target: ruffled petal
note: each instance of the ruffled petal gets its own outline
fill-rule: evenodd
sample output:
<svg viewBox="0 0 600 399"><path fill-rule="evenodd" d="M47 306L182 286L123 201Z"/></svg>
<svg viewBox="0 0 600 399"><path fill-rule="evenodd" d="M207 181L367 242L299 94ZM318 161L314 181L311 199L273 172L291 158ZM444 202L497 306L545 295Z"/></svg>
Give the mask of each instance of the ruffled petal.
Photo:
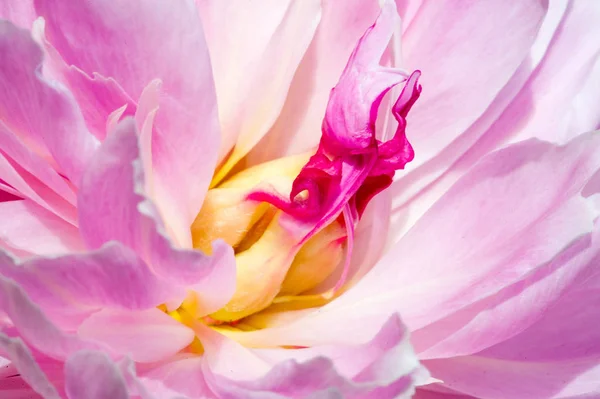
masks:
<svg viewBox="0 0 600 399"><path fill-rule="evenodd" d="M206 297L211 307L217 305L212 297L222 298L222 291L232 292L235 285L235 261L231 247L220 241L214 241L212 257L195 250L176 249L169 241L165 234L163 225L153 205L144 195L144 176L140 159L137 133L134 120L128 119L120 123L114 132L109 135L96 155L90 162L78 194L78 206L81 235L89 247L96 248L111 240L116 240L131 248L142 257L155 273L167 282L192 289L197 289L202 304L202 297ZM211 285L212 278L220 281L221 285Z"/></svg>
<svg viewBox="0 0 600 399"><path fill-rule="evenodd" d="M334 341L327 345L316 336L312 336L322 344L312 348L288 350L249 349L197 323L192 325L206 350L201 360L187 365L203 371L207 386L220 397L232 398L245 397L259 398L269 394L279 397L327 397L335 394L350 398L408 398L414 391L413 373L418 369L418 362L411 350L402 324L397 316L392 316L375 335L366 342L349 345L339 344Z"/></svg>
<svg viewBox="0 0 600 399"><path fill-rule="evenodd" d="M220 139L215 91L208 54L200 20L192 2L166 2L159 0L140 2L121 1L116 2L53 1L37 0L36 5L37 12L46 19L47 37L68 65L74 65L90 76L95 72L120 84L131 99L137 99L146 85L157 78L163 81L160 111L156 114L155 127L152 137L152 146L155 192L155 199L181 245L190 247L189 227L199 210L216 164Z"/></svg>
<svg viewBox="0 0 600 399"><path fill-rule="evenodd" d="M71 354L83 349L103 349L102 345L82 339L71 333L64 332L56 325L50 321L39 307L31 301L25 292L14 282L0 275L0 308L8 317L22 340L35 350L54 359L64 360Z"/></svg>
<svg viewBox="0 0 600 399"><path fill-rule="evenodd" d="M152 308L181 296L183 289L153 274L147 266L134 252L118 243L112 242L93 252L58 256L50 258L36 257L20 263L16 262L5 255L0 255L0 273L18 283L34 302L47 311L71 314L79 312L88 312L106 307L111 308L136 310Z"/></svg>

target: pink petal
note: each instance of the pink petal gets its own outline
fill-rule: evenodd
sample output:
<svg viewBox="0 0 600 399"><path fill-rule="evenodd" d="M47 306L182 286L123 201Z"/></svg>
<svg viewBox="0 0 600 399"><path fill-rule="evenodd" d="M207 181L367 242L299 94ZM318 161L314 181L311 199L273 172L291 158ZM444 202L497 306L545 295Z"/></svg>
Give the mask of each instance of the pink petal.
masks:
<svg viewBox="0 0 600 399"><path fill-rule="evenodd" d="M155 362L175 354L191 343L194 338L194 331L157 309L151 309L140 311L123 311L105 309L94 314L85 320L78 329L78 333L81 337L105 344L116 353L130 356L135 362Z"/></svg>
<svg viewBox="0 0 600 399"><path fill-rule="evenodd" d="M596 258L600 253L600 234L597 230L592 237L587 235L578 240L549 262L534 269L521 280L503 289L496 294L482 300L422 329L413 332L413 342L420 354L420 359L441 358L473 354L509 339L525 330L529 331L532 324L553 311L564 295L580 285L581 280L594 273L596 266ZM561 324L565 322L564 317L557 318ZM590 305L584 305L584 309L592 310ZM574 338L570 334L569 343Z"/></svg>
<svg viewBox="0 0 600 399"><path fill-rule="evenodd" d="M96 248L111 240L116 240L135 250L148 264L156 274L167 282L192 289L197 283L201 302L203 297L214 306L223 306L229 298L214 302L214 298L223 298L223 292L233 292L235 285L235 262L232 249L225 242L217 241L213 244L213 256L208 256L196 250L182 250L174 248L165 235L163 226L152 204L144 195L144 177L139 155L138 140L134 120L128 119L120 123L114 132L105 141L94 158L90 162L79 191L78 207L81 233L84 240L91 248ZM220 281L218 286L211 281Z"/></svg>
<svg viewBox="0 0 600 399"><path fill-rule="evenodd" d="M478 119L501 90L527 56L546 11L544 5L536 0L528 0L513 4L501 1L490 4L470 0L464 2L458 7L450 3L438 4L429 1L422 4L402 39L403 54L407 69L419 68L423 73L422 85L427 88L422 99L411 114L409 124L414 127L410 132L416 152L420 154L415 167L434 156Z"/></svg>
<svg viewBox="0 0 600 399"><path fill-rule="evenodd" d="M594 212L580 195L583 187L600 166L600 137L588 133L561 148L542 142L528 141L491 154L462 178L441 198L360 284L366 290L356 289L353 295L372 296L377 292L395 290L399 283L402 287L395 299L408 325L414 330L432 322L479 299L497 292L504 286L517 281L538 266L548 261L577 238L591 231Z"/></svg>
<svg viewBox="0 0 600 399"><path fill-rule="evenodd" d="M49 163L27 147L14 132L10 131L6 125L0 121L0 150L15 163L19 165L30 174L41 181L47 186L69 203L74 205L76 197L72 186L69 186L67 182L51 167Z"/></svg>
<svg viewBox="0 0 600 399"><path fill-rule="evenodd" d="M587 105L579 107L582 111L589 110L591 115L581 120L580 124L569 127L567 121L572 113L570 105L581 90L585 81L591 77L590 68L596 58L596 46L578 39L583 36L600 34L594 21L600 16L598 10L583 3L577 3L565 10L566 2L552 2L547 19L529 57L531 62L523 64L507 86L478 122L470 127L458 140L450 145L433 160L393 185L395 221L391 229L396 232L389 241L393 243L413 225L416 220L461 176L484 155L501 146L509 140L520 140L536 136L550 141L562 141L579 133L595 129L600 115L594 108ZM556 76L569 76L569 79L557 81ZM536 68L532 75L531 68Z"/></svg>
<svg viewBox="0 0 600 399"><path fill-rule="evenodd" d="M406 116L414 102L418 99L421 89L418 81L420 74L417 70L408 77L402 70L382 67L380 61L393 34L398 18L394 3L388 1L384 5L376 21L363 35L354 49L338 83L331 91L322 127L322 137L317 151L309 160L295 179L288 199L266 191L253 192L247 197L252 200L268 202L283 210L286 215L311 226L302 243L339 215L344 207L350 212L345 212L346 225L349 232L355 228L346 218L351 213L356 220L361 216L370 199L391 184L395 171L404 168L405 164L412 160L414 153L405 136ZM395 135L383 143L376 139L376 121L379 107L384 96L390 89L402 82L406 83L391 110L398 123ZM308 199L298 198L301 192L308 192ZM343 272L340 283L346 278Z"/></svg>
<svg viewBox="0 0 600 399"><path fill-rule="evenodd" d="M64 359L70 354L82 349L92 349L101 348L99 344L84 340L72 334L63 332L47 318L37 305L33 303L19 286L10 280L0 276L0 307L10 319L22 339L32 348L54 359Z"/></svg>
<svg viewBox="0 0 600 399"><path fill-rule="evenodd" d="M34 395L29 389L34 391L41 395L46 399L59 399L59 395L44 373L40 368L36 362L30 351L20 338L10 338L0 332L0 350L7 355L10 360L13 367L15 367L23 381L27 383L30 388L18 390L17 395ZM3 397L10 399L4 389L0 388L2 392ZM0 385L6 385L5 381L0 380ZM19 396L18 397L23 398L26 396Z"/></svg>
<svg viewBox="0 0 600 399"><path fill-rule="evenodd" d="M0 5L0 18L8 20L20 27L30 29L32 24L36 17L33 4L33 0L4 0Z"/></svg>
<svg viewBox="0 0 600 399"><path fill-rule="evenodd" d="M69 399L130 399L125 381L119 370L106 354L101 352L89 351L81 351L68 358L65 365L66 392Z"/></svg>
<svg viewBox="0 0 600 399"><path fill-rule="evenodd" d="M29 199L59 216L67 222L76 225L76 210L74 206L58 195L41 181L11 159L4 156L0 150L0 174L4 183L9 185L10 187L3 184L3 189L8 189L11 193L20 197Z"/></svg>
<svg viewBox="0 0 600 399"><path fill-rule="evenodd" d="M155 79L146 86L140 95L138 107L135 112L135 119L139 134L140 159L141 159L146 180L146 192L152 199L154 196L154 188L152 158L152 142L154 122L159 106L162 83L159 79ZM169 211L159 209L162 215L169 215Z"/></svg>
<svg viewBox="0 0 600 399"><path fill-rule="evenodd" d="M188 365L204 370L206 382L219 397L252 397L260 392L276 394L286 397L303 397L336 392L344 397L377 398L408 398L413 391L412 375L418 363L411 351L399 318L394 315L382 328L380 332L367 343L360 345L338 345L334 343L306 349L285 350L281 349L266 349L250 350L227 338L198 324L192 326L202 341L205 349L204 362Z"/></svg>
<svg viewBox="0 0 600 399"><path fill-rule="evenodd" d="M323 111L326 107L331 89L337 82L353 49L361 36L376 18L380 11L379 2L370 0L354 0L341 3L333 1L324 2L321 20L314 37L295 74L288 93L286 101L277 121L260 143L248 156L251 163L260 163L279 156L310 150L318 145L321 134L321 126L323 118Z"/></svg>
<svg viewBox="0 0 600 399"><path fill-rule="evenodd" d="M155 198L161 210L169 212L165 216L181 244L185 246L191 245L189 227L197 214L213 173L219 149L219 131L217 109L210 63L200 21L195 8L188 2L167 2L156 0L141 2L119 1L81 2L40 0L35 3L38 13L46 19L48 39L68 64L73 64L89 75L96 72L119 83L131 98L137 99L146 85L156 77L163 81L163 94L156 118L152 149L156 191Z"/></svg>
<svg viewBox="0 0 600 399"><path fill-rule="evenodd" d="M37 21L33 28L32 33L36 41L40 42L45 51L45 61L44 66L51 76L67 86L76 100L81 110L87 126L98 139L103 140L108 132L105 128L108 118L112 112L121 107L126 106L126 115L131 115L135 112L136 104L118 83L112 78L108 78L96 72L88 74L74 65L68 65L59 53L46 38L44 30L45 24L41 21Z"/></svg>
<svg viewBox="0 0 600 399"><path fill-rule="evenodd" d="M219 106L219 115L223 131L222 157L234 146L227 169L241 159L269 130L280 113L295 72L312 39L321 15L320 1L310 0L298 2L289 0L251 4L244 1L230 2L197 2L207 33L207 39L213 63ZM223 29L222 20L226 20L231 28Z"/></svg>
<svg viewBox="0 0 600 399"><path fill-rule="evenodd" d="M520 280L535 268L548 262L562 249L591 230L595 213L580 193L585 184L600 167L600 137L589 133L563 147L532 141L513 146L490 155L462 178L358 284L331 303L285 327L285 337L303 337L295 343L310 342L307 332L345 313L361 314L361 327L348 330L341 339L358 338L373 333L373 320L380 320L382 314L392 309L399 310L411 330L416 330L483 298L496 293L504 287ZM276 335L269 338L272 345L283 341Z"/></svg>
<svg viewBox="0 0 600 399"><path fill-rule="evenodd" d="M420 8L423 3L423 0L395 0L402 22L402 33L406 32L414 20Z"/></svg>
<svg viewBox="0 0 600 399"><path fill-rule="evenodd" d="M482 356L467 356L450 359L425 361L426 365L433 374L446 381L446 384L458 391L478 398L483 397L492 399L517 398L554 398L568 399L581 397L586 398L595 398L598 393L598 381L597 377L600 370L597 363L597 355L592 358L550 362L528 361L516 361L492 359Z"/></svg>
<svg viewBox="0 0 600 399"><path fill-rule="evenodd" d="M192 355L183 357L167 362L161 364L151 369L141 373L143 383L149 387L155 384L159 383L168 389L169 388L189 397L196 398L209 397L214 394L207 384L204 374L202 371L203 360L201 356Z"/></svg>
<svg viewBox="0 0 600 399"><path fill-rule="evenodd" d="M166 387L162 381L150 379L143 377L139 377L135 369L135 365L128 357L119 362L118 367L126 380L131 394L134 395L139 395L143 399L189 399L188 397ZM185 382L188 383L192 380L202 379L200 375L194 375Z"/></svg>
<svg viewBox="0 0 600 399"><path fill-rule="evenodd" d="M81 113L69 93L55 83L46 81L41 75L42 51L31 37L29 32L18 28L8 22L1 22L0 27L0 52L5 55L0 65L0 85L11 89L2 91L0 99L0 112L7 127L20 136L22 140L27 141L30 147L43 156L51 156L61 170L72 182L77 183L89 157L97 146L97 141L86 129Z"/></svg>
<svg viewBox="0 0 600 399"><path fill-rule="evenodd" d="M476 396L495 397L522 397L526 395L533 397L565 398L578 397L592 397L598 393L597 375L600 370L597 361L600 350L600 334L595 326L600 302L600 275L597 270L599 253L596 230L594 246L588 259L588 271L580 274L540 316L534 324L516 336L472 356L458 357L454 359L427 361L441 378L448 378L448 385L457 389ZM471 381L473 375L478 376L476 384Z"/></svg>
<svg viewBox="0 0 600 399"><path fill-rule="evenodd" d="M427 386L421 388L421 387L417 388L415 395L414 394L413 399L476 399L476 398L469 396L456 393L444 393L432 391L427 389Z"/></svg>
<svg viewBox="0 0 600 399"><path fill-rule="evenodd" d="M167 282L153 274L144 262L132 251L115 242L110 242L97 251L80 254L74 254L45 258L37 257L18 264L6 256L0 256L0 271L3 276L10 278L19 284L32 300L39 304L44 310L58 312L65 310L72 313L103 308L138 309L152 308L180 296L183 289Z"/></svg>
<svg viewBox="0 0 600 399"><path fill-rule="evenodd" d="M35 255L53 255L83 250L84 246L79 235L78 229L57 216L37 205L32 200L17 200L19 201L0 202L0 219L2 223L0 230L0 241L2 246Z"/></svg>

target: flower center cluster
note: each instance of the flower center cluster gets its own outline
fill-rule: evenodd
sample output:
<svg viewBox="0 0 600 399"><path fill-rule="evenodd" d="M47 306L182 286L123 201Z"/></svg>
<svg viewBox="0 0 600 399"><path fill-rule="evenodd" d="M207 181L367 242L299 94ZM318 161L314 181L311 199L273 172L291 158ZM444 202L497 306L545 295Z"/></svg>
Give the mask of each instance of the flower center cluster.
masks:
<svg viewBox="0 0 600 399"><path fill-rule="evenodd" d="M312 156L305 154L283 158L251 167L230 177L209 191L200 212L191 228L194 247L209 253L212 240L222 239L234 248L236 254L237 280L236 292L227 305L204 320L210 324L233 323L270 307L285 304L289 306L314 306L332 298L346 281L355 227L371 198L391 184L395 171L404 167L413 157L413 151L405 136L406 114L421 92L418 83L419 71L405 79L405 85L391 111L399 123L395 135L386 142L376 139L374 118L384 93L370 105L368 121L360 132L348 129L346 118L329 109L339 107L338 97L347 93L332 91L327 115L323 124L323 135L317 150ZM347 140L353 134L358 138Z"/></svg>
<svg viewBox="0 0 600 399"><path fill-rule="evenodd" d="M236 261L236 292L226 305L203 320L208 324L246 324L249 316L283 307L287 309L318 306L332 299L345 284L348 276L356 226L371 199L391 184L395 173L413 159L414 152L405 135L407 114L420 95L419 71L408 74L402 70L381 66L380 62L397 22L392 14L382 13L376 23L366 31L351 55L338 83L331 91L323 122L321 139L315 153L287 157L251 167L222 180L228 172L216 171L217 180L207 195L200 212L191 228L194 247L209 254L214 239L222 239L234 248ZM397 123L395 133L388 125L376 133L378 111L387 93L402 82L402 89L390 109ZM191 299L182 305L182 310L194 307Z"/></svg>

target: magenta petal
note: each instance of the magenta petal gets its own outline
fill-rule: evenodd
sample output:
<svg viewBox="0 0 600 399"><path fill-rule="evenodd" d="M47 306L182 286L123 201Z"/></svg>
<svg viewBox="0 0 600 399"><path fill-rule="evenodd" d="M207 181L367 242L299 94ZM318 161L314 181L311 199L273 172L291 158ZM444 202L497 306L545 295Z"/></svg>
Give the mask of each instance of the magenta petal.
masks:
<svg viewBox="0 0 600 399"><path fill-rule="evenodd" d="M454 185L378 264L372 271L341 299L353 304L355 312L366 297L371 299L360 311L370 312L369 308L392 306L399 311L413 331L440 319L451 313L497 292L504 287L520 280L537 267L544 264L579 237L591 231L595 212L581 196L581 191L600 166L600 135L586 134L562 147L536 141L523 142L491 154ZM396 293L387 299L377 293L382 292Z"/></svg>
<svg viewBox="0 0 600 399"><path fill-rule="evenodd" d="M65 377L66 381L65 390L69 399L129 399L130 397L125 380L119 370L106 354L100 352L90 351L81 351L68 358L65 365Z"/></svg>
<svg viewBox="0 0 600 399"><path fill-rule="evenodd" d="M51 156L57 164L61 172L75 183L77 183L86 165L87 160L96 148L98 143L94 137L87 131L81 112L68 92L54 82L48 82L41 76L42 52L38 44L34 42L28 31L22 30L3 20L0 24L0 53L4 54L0 67L0 86L12 88L0 92L0 112L3 116L3 121L11 130L30 143L32 148L43 156Z"/></svg>
<svg viewBox="0 0 600 399"><path fill-rule="evenodd" d="M223 306L230 298L223 298L223 293L233 292L235 285L235 262L232 248L220 241L213 243L213 256L208 256L198 251L174 248L165 235L164 228L154 206L144 195L144 178L136 128L133 119L127 119L120 123L114 132L110 134L92 160L80 186L78 206L81 233L88 246L96 248L111 240L116 240L131 248L142 257L155 273L167 282L192 289L198 283L200 297L211 303L210 308ZM213 278L219 279L220 285L210 284ZM215 302L214 298L221 298Z"/></svg>

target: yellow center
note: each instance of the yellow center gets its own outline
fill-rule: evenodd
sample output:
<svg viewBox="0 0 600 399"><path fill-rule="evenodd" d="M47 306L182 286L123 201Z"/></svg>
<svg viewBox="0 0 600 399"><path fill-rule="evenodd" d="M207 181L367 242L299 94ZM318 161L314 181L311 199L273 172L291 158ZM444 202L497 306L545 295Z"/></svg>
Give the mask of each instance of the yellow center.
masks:
<svg viewBox="0 0 600 399"><path fill-rule="evenodd" d="M343 260L346 231L342 224L335 221L300 246L302 237L279 222L284 213L271 205L247 200L247 195L258 188L263 188L289 194L294 179L310 157L309 153L280 159L248 168L227 178L209 190L199 213L191 228L194 248L207 253L211 252L211 242L217 239L223 240L234 248L237 269L235 294L223 308L203 319L205 323L224 331L234 325L236 329L259 328L266 326L262 315L280 311L318 306L328 301L328 296L311 293L329 277ZM186 318L194 314L195 296L190 296L178 310L168 313L175 319L187 325ZM195 352L202 352L202 346L197 339L189 348ZM241 320L253 314L253 327Z"/></svg>

